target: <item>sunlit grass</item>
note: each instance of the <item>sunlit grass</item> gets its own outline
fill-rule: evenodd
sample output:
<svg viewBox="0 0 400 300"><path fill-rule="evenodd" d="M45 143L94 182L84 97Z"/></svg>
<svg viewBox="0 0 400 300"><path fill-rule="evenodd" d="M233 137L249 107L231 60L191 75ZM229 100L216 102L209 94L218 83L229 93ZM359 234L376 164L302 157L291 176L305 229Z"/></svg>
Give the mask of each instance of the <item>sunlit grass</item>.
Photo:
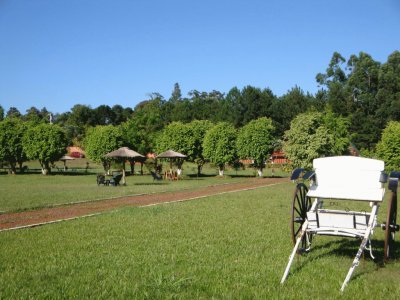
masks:
<svg viewBox="0 0 400 300"><path fill-rule="evenodd" d="M398 260L384 266L382 262L383 232L377 228L373 240L378 263L373 262L366 254L343 295L338 291L359 246L359 241L345 238L317 237L310 253L304 257L297 257L287 281L283 286L279 283L292 247L290 239L289 215L293 184L281 184L251 191L221 195L185 202L142 208L125 208L99 216L25 230L2 232L0 236L0 298L76 298L193 299L365 299L396 299L400 293L400 264ZM379 218L387 214L383 205Z"/></svg>
<svg viewBox="0 0 400 300"><path fill-rule="evenodd" d="M193 190L211 185L241 182L252 178L254 170L252 169L237 171L228 169L224 178L216 177L217 171L207 165L204 169L204 176L200 177L196 176L196 166L188 163L184 164L182 180L174 181L154 181L152 177L146 173L142 177L141 175L129 176L126 179L126 186L120 186L116 187L108 186L97 186L96 181L96 173L101 171L98 167L92 164L91 168L87 174L82 166L86 165L85 160L79 161L68 161L69 168L67 172L57 172L52 175L44 176L40 174L9 175L5 174L0 174L0 212L23 210L77 202L112 198L117 197L151 193L170 192L182 190ZM271 170L265 170L265 176L271 176ZM282 176L287 175L281 172L274 173Z"/></svg>

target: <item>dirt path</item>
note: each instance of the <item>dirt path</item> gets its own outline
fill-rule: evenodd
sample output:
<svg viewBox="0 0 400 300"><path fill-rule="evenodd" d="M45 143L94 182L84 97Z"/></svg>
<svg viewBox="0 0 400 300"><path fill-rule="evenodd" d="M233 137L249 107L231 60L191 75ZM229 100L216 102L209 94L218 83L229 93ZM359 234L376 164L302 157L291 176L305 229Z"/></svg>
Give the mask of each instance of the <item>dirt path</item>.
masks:
<svg viewBox="0 0 400 300"><path fill-rule="evenodd" d="M242 183L223 184L205 187L194 191L180 191L164 193L139 195L109 199L72 204L49 208L40 209L15 213L6 213L0 215L0 231L14 229L31 227L73 219L83 217L91 216L118 208L129 206L147 206L162 203L184 201L205 197L218 194L247 190L276 184L289 181L287 178L265 178L248 180Z"/></svg>

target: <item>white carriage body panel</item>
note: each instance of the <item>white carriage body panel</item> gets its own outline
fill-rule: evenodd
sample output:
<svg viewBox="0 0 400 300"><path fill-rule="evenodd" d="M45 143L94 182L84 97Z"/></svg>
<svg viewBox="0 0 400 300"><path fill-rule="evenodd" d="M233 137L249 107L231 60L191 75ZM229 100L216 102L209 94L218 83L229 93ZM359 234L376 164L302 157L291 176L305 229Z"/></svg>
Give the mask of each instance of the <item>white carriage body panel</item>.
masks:
<svg viewBox="0 0 400 300"><path fill-rule="evenodd" d="M316 180L310 188L307 194L308 197L339 199L357 200L372 201L382 201L385 191L380 180L381 173L384 169L384 162L379 160L349 156L340 156L336 157L330 157L314 159L313 164L316 175Z"/></svg>
<svg viewBox="0 0 400 300"><path fill-rule="evenodd" d="M350 211L328 210L319 209L317 210L307 212L307 217L309 224L309 228L313 229L320 228L328 228L332 229L336 228L349 229L355 229L359 231L364 231L367 227L370 215L369 213L361 212Z"/></svg>

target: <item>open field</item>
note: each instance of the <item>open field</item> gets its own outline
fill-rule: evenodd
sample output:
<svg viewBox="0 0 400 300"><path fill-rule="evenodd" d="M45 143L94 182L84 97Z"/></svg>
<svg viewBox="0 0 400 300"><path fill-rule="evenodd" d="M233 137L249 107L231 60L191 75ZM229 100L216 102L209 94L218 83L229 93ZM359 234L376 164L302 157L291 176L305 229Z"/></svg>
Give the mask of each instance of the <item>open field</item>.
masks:
<svg viewBox="0 0 400 300"><path fill-rule="evenodd" d="M289 183L255 190L215 196L192 201L141 208L125 208L95 217L77 220L25 230L2 232L0 236L0 298L99 298L174 299L238 299L335 299L341 297L345 299L397 299L400 294L400 261L396 260L386 265L382 264L383 242L383 231L377 228L372 240L378 262L373 261L366 255L343 294L338 292L359 245L358 241L344 238L316 237L312 251L306 257L297 257L287 282L283 286L279 283L292 247L289 234L289 211L293 185ZM379 217L380 223L386 215L386 206L382 205ZM400 243L397 242L396 256L400 258Z"/></svg>
<svg viewBox="0 0 400 300"><path fill-rule="evenodd" d="M69 168L67 172L56 172L52 175L46 176L34 173L12 175L0 174L0 212L6 212L48 207L70 203L103 199L143 194L178 191L179 190L194 190L202 187L219 184L238 182L243 182L254 174L254 169L249 169L237 171L228 169L226 178L219 178L215 177L216 171L208 166L204 168L203 177L196 177L196 168L193 164L185 163L184 166L183 180L175 181L154 181L150 175L142 175L128 176L126 180L128 185L119 187L105 186L97 186L96 181L96 173L101 172L101 168L91 163L91 167L86 174L84 167L86 164L86 160L75 160L68 163ZM276 170L274 175L283 176L288 175ZM267 176L272 176L271 170L268 169L263 173ZM31 162L30 170L40 167Z"/></svg>

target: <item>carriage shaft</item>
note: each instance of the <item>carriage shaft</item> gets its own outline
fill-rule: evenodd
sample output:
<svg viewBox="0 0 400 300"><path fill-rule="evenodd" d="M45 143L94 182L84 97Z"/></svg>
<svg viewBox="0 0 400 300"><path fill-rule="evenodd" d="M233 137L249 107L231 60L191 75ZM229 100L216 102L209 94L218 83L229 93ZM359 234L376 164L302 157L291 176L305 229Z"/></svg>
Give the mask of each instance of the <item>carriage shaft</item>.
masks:
<svg viewBox="0 0 400 300"><path fill-rule="evenodd" d="M372 236L372 231L376 224L376 217L378 213L378 206L376 202L373 205L371 213L371 217L368 224L367 230L366 230L362 241L358 251L355 258L354 259L352 264L342 285L341 290L343 292L347 284L351 278L354 271L357 266L358 266L361 256L366 248L367 244L370 239L371 234Z"/></svg>
<svg viewBox="0 0 400 300"><path fill-rule="evenodd" d="M305 220L303 224L301 229L301 233L299 235L296 240L296 243L291 254L289 258L289 261L284 273L284 274L281 280L281 284L283 284L287 277L294 258L296 254L302 239L306 233L306 230L308 226L308 220ZM309 210L315 210L319 202L317 199L313 202L311 209Z"/></svg>

